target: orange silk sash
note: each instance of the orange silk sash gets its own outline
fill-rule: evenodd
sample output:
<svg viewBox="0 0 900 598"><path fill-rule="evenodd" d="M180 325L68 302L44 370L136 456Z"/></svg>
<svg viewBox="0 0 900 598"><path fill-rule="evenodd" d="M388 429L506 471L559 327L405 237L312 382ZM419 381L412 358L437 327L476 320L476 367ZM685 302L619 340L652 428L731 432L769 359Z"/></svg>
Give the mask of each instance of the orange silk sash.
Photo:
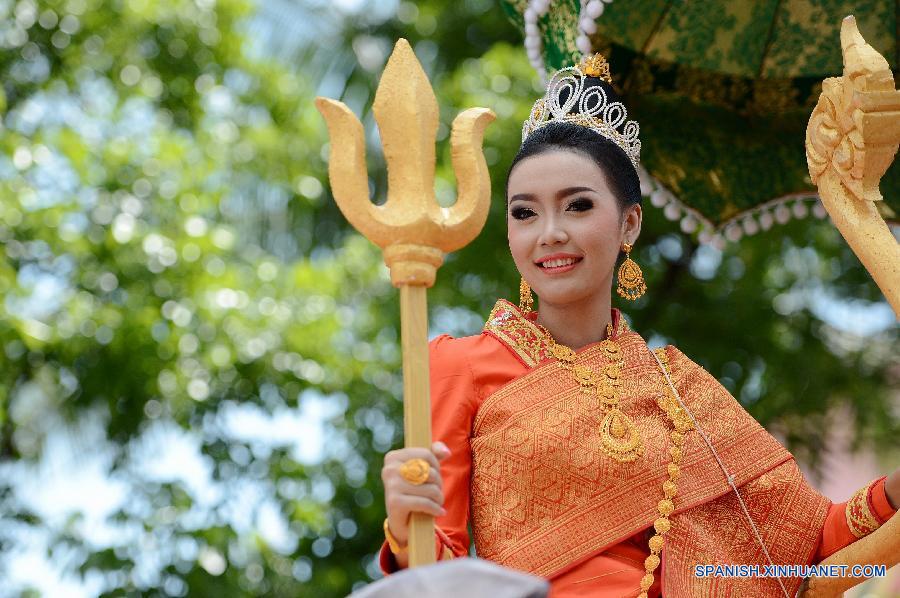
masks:
<svg viewBox="0 0 900 598"><path fill-rule="evenodd" d="M551 578L654 524L666 479L671 423L655 401L665 393L665 379L642 337L626 328L613 337L623 355L621 409L640 431L645 454L632 462L617 462L601 451L599 431L602 417L595 399L585 397L570 373L549 357L541 330L510 304L500 300L484 327L533 368L488 397L477 412L471 442L473 461L471 503L474 538L478 555L507 566ZM830 503L806 484L789 452L761 427L713 377L673 347L666 348L673 384L728 468L775 564L809 564ZM783 595L775 580L763 578L699 578L694 575L695 564L769 564L722 471L698 431L686 432L671 531L666 535L662 556L663 596L682 596ZM577 352L577 363L599 372L611 361L597 342ZM784 585L792 596L802 580L785 577Z"/></svg>

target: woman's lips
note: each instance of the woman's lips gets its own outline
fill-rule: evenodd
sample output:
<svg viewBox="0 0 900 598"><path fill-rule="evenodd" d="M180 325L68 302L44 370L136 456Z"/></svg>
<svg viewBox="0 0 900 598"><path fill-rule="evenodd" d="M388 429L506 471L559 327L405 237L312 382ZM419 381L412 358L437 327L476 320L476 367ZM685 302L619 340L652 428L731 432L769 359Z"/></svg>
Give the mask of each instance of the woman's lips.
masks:
<svg viewBox="0 0 900 598"><path fill-rule="evenodd" d="M538 268L543 272L549 275L560 274L568 272L575 268L584 258L577 258L575 262L564 266L552 267L546 267L542 265L538 265Z"/></svg>

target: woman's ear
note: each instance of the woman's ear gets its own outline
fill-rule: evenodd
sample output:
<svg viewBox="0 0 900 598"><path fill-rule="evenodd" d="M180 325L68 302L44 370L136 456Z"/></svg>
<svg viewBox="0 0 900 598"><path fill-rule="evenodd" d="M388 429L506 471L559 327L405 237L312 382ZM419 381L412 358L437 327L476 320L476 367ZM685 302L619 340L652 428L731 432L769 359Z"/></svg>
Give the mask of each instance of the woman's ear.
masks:
<svg viewBox="0 0 900 598"><path fill-rule="evenodd" d="M642 219L642 209L640 204L633 204L626 207L624 216L623 227L623 235L624 241L630 245L634 245L640 235Z"/></svg>

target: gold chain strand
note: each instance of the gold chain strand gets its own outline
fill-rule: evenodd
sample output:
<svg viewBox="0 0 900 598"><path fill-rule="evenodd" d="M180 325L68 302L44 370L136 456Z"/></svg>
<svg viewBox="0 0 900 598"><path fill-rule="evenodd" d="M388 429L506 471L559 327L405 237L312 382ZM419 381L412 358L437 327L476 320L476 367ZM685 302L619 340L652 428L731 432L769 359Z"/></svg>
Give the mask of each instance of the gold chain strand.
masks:
<svg viewBox="0 0 900 598"><path fill-rule="evenodd" d="M683 445L685 433L693 428L693 423L685 411L679 406L676 398L671 394L671 390L666 386L665 395L658 400L659 407L666 413L674 428L670 435L672 445L669 450L671 460L667 465L668 478L662 485L664 498L659 502L657 508L660 515L653 523L655 533L649 540L650 555L644 560L645 573L640 582L641 592L637 598L648 598L648 591L654 582L654 572L661 562L660 554L664 544L664 536L671 530L672 524L669 518L675 511L674 498L677 493L677 480L680 474L680 465L683 453ZM668 360L664 348L654 350L667 374L671 377Z"/></svg>

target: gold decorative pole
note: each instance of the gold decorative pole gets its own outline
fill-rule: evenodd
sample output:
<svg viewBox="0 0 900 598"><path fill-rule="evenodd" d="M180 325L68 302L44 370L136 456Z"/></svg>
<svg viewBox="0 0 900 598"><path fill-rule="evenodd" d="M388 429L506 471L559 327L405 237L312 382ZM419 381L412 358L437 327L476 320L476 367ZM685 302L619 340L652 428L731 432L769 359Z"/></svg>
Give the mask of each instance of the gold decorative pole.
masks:
<svg viewBox="0 0 900 598"><path fill-rule="evenodd" d="M377 89L373 109L381 136L388 172L387 202L379 207L369 200L363 128L356 116L341 102L318 97L315 105L326 120L331 140L329 176L335 200L344 216L358 231L381 248L394 285L400 289L402 358L404 386L404 430L406 447L431 447L431 419L428 368L426 288L432 286L445 254L462 248L477 236L486 221L490 199L489 174L482 150L483 130L494 118L494 112L485 108L468 108L453 120L451 132L451 155L459 193L455 205L445 209L437 203L434 191L435 145L439 120L438 103L426 75L406 39L399 39L388 61ZM420 514L412 514L408 552L411 567L435 562L433 518Z"/></svg>
<svg viewBox="0 0 900 598"><path fill-rule="evenodd" d="M858 30L854 17L848 16L842 22L841 41L844 63L844 76L824 80L822 93L809 122L806 138L807 159L813 182L818 185L821 199L833 221L890 303L896 315L900 319L900 247L877 210L875 202L883 200L879 190L880 179L893 161L900 142L900 93L895 88L893 77L886 60L865 42ZM888 569L900 562L900 517L896 515L874 532L825 559L821 565L848 565L848 574L853 565L885 565ZM802 598L835 598L866 579L847 577L811 577Z"/></svg>
<svg viewBox="0 0 900 598"><path fill-rule="evenodd" d="M892 74L887 61L864 40L857 28L854 17L850 16L843 20L840 34L844 65L843 77L825 79L821 96L811 116L806 133L806 154L813 183L818 186L821 200L832 220L879 287L900 320L900 248L877 209L876 202L883 200L879 187L880 180L894 159L900 140L900 91L896 90Z"/></svg>

